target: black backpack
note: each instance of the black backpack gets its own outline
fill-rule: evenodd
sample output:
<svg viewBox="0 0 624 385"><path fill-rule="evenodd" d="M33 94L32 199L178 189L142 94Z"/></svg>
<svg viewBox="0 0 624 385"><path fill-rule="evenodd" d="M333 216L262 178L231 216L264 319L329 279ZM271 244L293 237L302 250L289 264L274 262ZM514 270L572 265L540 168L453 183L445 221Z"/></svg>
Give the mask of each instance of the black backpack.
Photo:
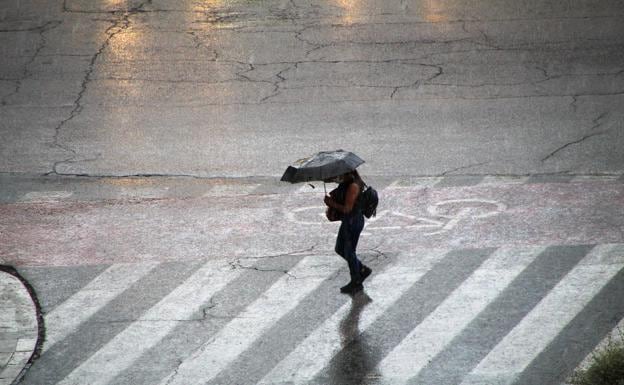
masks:
<svg viewBox="0 0 624 385"><path fill-rule="evenodd" d="M378 203L378 193L374 188L370 186L366 186L364 190L361 194L362 195L361 200L361 205L363 213L367 219L376 216L376 210Z"/></svg>

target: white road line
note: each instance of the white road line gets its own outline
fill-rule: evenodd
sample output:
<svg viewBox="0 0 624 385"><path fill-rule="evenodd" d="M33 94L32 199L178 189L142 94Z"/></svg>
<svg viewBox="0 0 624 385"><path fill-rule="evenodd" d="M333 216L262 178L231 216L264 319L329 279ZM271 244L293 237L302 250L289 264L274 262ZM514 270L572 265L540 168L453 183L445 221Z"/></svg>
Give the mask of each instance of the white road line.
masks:
<svg viewBox="0 0 624 385"><path fill-rule="evenodd" d="M111 266L95 278L83 288L44 316L46 328L46 336L43 349L44 354L52 346L74 331L81 324L137 281L147 274L159 264L157 263L142 263L140 264L116 264Z"/></svg>
<svg viewBox="0 0 624 385"><path fill-rule="evenodd" d="M313 256L307 257L298 263L290 272L275 283L257 300L248 307L180 365L176 370L163 380L161 384L173 385L178 384L204 383L209 381L225 368L250 346L265 331L283 316L296 307L299 302L308 294L318 287L327 278L343 266L344 262L333 256Z"/></svg>
<svg viewBox="0 0 624 385"><path fill-rule="evenodd" d="M618 180L620 176L621 175L605 175L601 176L585 175L578 175L573 177L570 181L570 183L596 182L614 182Z"/></svg>
<svg viewBox="0 0 624 385"><path fill-rule="evenodd" d="M508 176L510 177L500 176L485 176L481 182L477 185L490 185L495 184L493 185L510 184L523 184L528 181L530 177L526 176L520 177L514 177Z"/></svg>
<svg viewBox="0 0 624 385"><path fill-rule="evenodd" d="M352 306L351 302L344 305L320 326L258 383L263 384L285 383L292 384L307 384L321 370L328 364L331 359L342 347L342 340L339 330L339 325L349 312ZM420 253L415 255L403 255L396 263L380 273L374 274L366 285L366 293L374 300L362 310L359 320L360 330L364 330L368 327L391 306L417 281L431 269L435 263L442 259L447 251L443 250L433 250Z"/></svg>
<svg viewBox="0 0 624 385"><path fill-rule="evenodd" d="M390 379L393 384L403 383L415 375L426 366L431 359L441 351L491 302L543 251L544 247L521 248L511 248L505 247L499 249L487 260L420 324L379 364L379 371L384 379Z"/></svg>
<svg viewBox="0 0 624 385"><path fill-rule="evenodd" d="M66 199L72 196L74 192L68 191L33 191L25 194L21 197L20 202L47 202L61 200Z"/></svg>
<svg viewBox="0 0 624 385"><path fill-rule="evenodd" d="M605 256L614 252L622 253L622 248L614 245L601 245L594 248L574 269L570 271L536 307L495 347L463 381L461 385L468 385L489 383L504 384L512 384L519 374L521 374L540 352L544 350L559 333L624 266L624 263L599 263Z"/></svg>
<svg viewBox="0 0 624 385"><path fill-rule="evenodd" d="M259 184L216 184L211 187L209 191L204 194L203 197L220 196L248 195L261 185Z"/></svg>
<svg viewBox="0 0 624 385"><path fill-rule="evenodd" d="M133 323L115 337L67 376L60 384L65 385L78 385L82 384L99 385L106 384L113 380L115 376L129 367L147 351L158 344L164 338L177 326L191 318L201 319L201 308L212 296L241 274L243 270L231 270L230 265L225 261L210 261L204 265L185 281Z"/></svg>

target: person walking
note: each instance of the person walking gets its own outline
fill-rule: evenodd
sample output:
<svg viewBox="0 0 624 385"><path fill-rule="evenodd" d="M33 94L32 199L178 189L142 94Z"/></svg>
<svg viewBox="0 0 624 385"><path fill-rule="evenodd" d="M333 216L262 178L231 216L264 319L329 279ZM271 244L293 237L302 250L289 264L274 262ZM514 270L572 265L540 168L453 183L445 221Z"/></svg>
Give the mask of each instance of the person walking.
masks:
<svg viewBox="0 0 624 385"><path fill-rule="evenodd" d="M341 293L353 294L363 289L363 281L373 272L370 268L361 263L356 254L356 249L360 234L363 229L365 221L360 197L365 185L358 172L355 169L342 175L325 181L339 183L338 188L329 195L325 195L324 202L328 207L337 211L342 217L335 247L336 253L346 260L348 264L351 281L340 289Z"/></svg>

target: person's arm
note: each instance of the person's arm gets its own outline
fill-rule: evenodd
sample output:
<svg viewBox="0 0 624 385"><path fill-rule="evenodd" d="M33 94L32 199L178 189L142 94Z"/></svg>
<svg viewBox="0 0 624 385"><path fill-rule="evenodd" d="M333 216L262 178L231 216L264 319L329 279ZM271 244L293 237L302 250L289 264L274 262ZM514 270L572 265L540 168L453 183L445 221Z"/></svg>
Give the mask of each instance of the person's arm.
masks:
<svg viewBox="0 0 624 385"><path fill-rule="evenodd" d="M325 196L324 200L326 205L331 207L345 214L347 214L351 212L355 204L357 197L359 193L359 186L355 183L351 183L347 190L345 199L345 203L342 205L336 202L329 196Z"/></svg>

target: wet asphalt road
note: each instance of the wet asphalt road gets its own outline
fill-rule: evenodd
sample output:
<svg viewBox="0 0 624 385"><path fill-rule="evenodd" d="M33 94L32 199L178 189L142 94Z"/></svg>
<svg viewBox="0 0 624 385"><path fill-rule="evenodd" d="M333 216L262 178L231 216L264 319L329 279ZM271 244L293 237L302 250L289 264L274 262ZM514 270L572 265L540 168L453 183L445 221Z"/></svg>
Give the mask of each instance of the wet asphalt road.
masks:
<svg viewBox="0 0 624 385"><path fill-rule="evenodd" d="M623 5L615 1L542 2L486 1L477 2L340 0L326 1L72 1L8 1L3 4L0 48L3 52L0 78L1 114L0 172L70 175L121 175L278 176L290 161L323 149L349 148L368 161L363 167L364 174L395 175L572 173L577 174L620 173L624 168L622 122L624 79Z"/></svg>
<svg viewBox="0 0 624 385"><path fill-rule="evenodd" d="M38 291L47 328L42 353L22 379L22 384L368 384L559 385L623 319L624 203L624 4L616 1L420 1L340 0L312 1L6 0L0 6L0 263L15 265ZM348 278L344 264L333 253L336 226L322 221L322 186L285 185L276 181L289 163L319 150L350 149L366 160L360 171L381 193L380 215L366 225L359 254L374 270L364 294L351 298L336 293Z"/></svg>

